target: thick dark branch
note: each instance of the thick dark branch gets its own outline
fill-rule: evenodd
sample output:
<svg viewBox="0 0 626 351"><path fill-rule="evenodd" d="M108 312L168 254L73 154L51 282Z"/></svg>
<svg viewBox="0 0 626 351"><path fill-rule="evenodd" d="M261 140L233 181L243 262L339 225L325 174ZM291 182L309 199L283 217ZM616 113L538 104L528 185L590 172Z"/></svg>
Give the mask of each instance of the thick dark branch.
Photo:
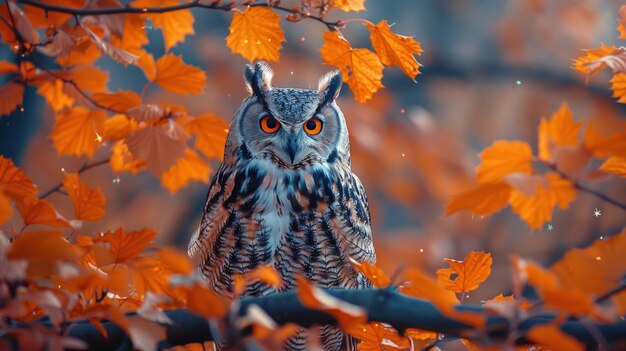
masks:
<svg viewBox="0 0 626 351"><path fill-rule="evenodd" d="M427 301L404 296L387 289L372 289L368 290L329 290L330 294L345 301L362 307L367 311L369 320L388 323L400 331L410 328L416 328L434 331L449 336L467 336L472 327L443 316L434 306ZM294 291L268 296L242 299L239 312L243 315L249 305L255 304L262 308L279 324L295 323L305 326L336 323L333 318L319 311L308 309L301 304ZM167 338L160 343L160 347L164 348L191 343L197 343L212 340L211 330L207 320L189 313L185 310L173 310L165 313L174 321L173 325L166 326ZM108 322L102 323L108 332L108 338L104 338L92 324L86 322L75 324L68 334L88 342L90 350L132 350L132 344L128 336L115 324ZM577 321L567 321L560 327L563 331L584 343L588 349L595 349L596 343L588 324ZM620 321L613 324L596 324L592 326L612 345L626 342L626 322ZM502 341L509 335L511 325L506 318L489 316L487 320L486 331L491 338ZM557 318L553 315L537 315L526 320L518 326L516 331L518 335L523 335L533 326L550 322ZM482 307L472 306L462 306L465 310L483 314L487 314ZM529 343L526 339L518 339L517 344Z"/></svg>
<svg viewBox="0 0 626 351"><path fill-rule="evenodd" d="M234 7L238 6L235 2L229 1L223 5L219 5L219 1L215 1L208 3L196 0L181 4L172 6L160 7L149 7L141 8L126 6L122 7L102 8L73 8L57 5L45 3L35 0L18 0L18 2L24 4L40 8L46 11L62 12L76 16L98 15L127 14L164 13L183 10L186 9L199 8L226 11L231 11ZM270 6L274 9L288 13L301 15L305 18L309 18L324 24L327 28L331 30L339 27L340 21L334 22L328 21L321 17L308 14L302 14L293 9L276 5L270 5L266 2L255 3L249 6Z"/></svg>
<svg viewBox="0 0 626 351"><path fill-rule="evenodd" d="M109 158L104 159L93 163L86 163L76 172L79 174L83 173L83 172L98 166L106 164L109 162L110 158ZM59 192L63 185L63 183L59 183L50 189L39 196L40 199L43 199L55 192Z"/></svg>

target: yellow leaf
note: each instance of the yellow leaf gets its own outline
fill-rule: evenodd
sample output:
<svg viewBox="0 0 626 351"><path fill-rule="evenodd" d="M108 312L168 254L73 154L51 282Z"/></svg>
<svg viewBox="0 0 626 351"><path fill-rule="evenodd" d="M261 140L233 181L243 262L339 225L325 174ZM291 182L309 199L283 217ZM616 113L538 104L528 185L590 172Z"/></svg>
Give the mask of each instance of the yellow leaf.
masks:
<svg viewBox="0 0 626 351"><path fill-rule="evenodd" d="M390 28L386 20L383 20L375 25L366 22L365 26L370 30L370 38L373 47L381 61L386 66L398 66L409 78L414 79L419 73L419 64L413 55L420 55L423 50L418 42L411 37L403 36L393 33Z"/></svg>
<svg viewBox="0 0 626 351"><path fill-rule="evenodd" d="M478 215L487 216L500 210L507 204L511 191L511 186L503 182L498 182L494 183L487 183L478 185L478 187L470 190L454 197L446 206L445 216L463 210L470 211Z"/></svg>
<svg viewBox="0 0 626 351"><path fill-rule="evenodd" d="M0 87L0 116L9 114L15 110L18 106L22 104L24 91L24 84L18 82L12 81L8 81L4 86Z"/></svg>
<svg viewBox="0 0 626 351"><path fill-rule="evenodd" d="M604 161L600 168L602 170L606 172L618 175L626 178L626 159L618 157L613 156Z"/></svg>
<svg viewBox="0 0 626 351"><path fill-rule="evenodd" d="M366 0L332 0L332 6L336 8L340 9L346 12L354 11L356 12L360 11L365 10L364 4Z"/></svg>
<svg viewBox="0 0 626 351"><path fill-rule="evenodd" d="M75 217L78 219L91 221L101 219L105 214L104 207L106 203L105 197L99 188L95 189L91 189L85 184L80 181L78 174L74 173L65 173L64 186L74 206L75 212Z"/></svg>
<svg viewBox="0 0 626 351"><path fill-rule="evenodd" d="M618 103L626 104L626 73L619 73L614 75L610 81L612 83L611 88L613 92L613 97L618 99Z"/></svg>
<svg viewBox="0 0 626 351"><path fill-rule="evenodd" d="M528 332L527 336L531 341L547 347L548 349L556 351L582 351L585 349L583 344L575 338L563 332L558 326L551 324L543 324L532 327Z"/></svg>
<svg viewBox="0 0 626 351"><path fill-rule="evenodd" d="M208 158L217 158L221 160L224 155L224 146L225 144L229 126L224 120L210 113L206 113L189 120L183 124L183 128L191 135L195 135L196 139L195 140L194 146Z"/></svg>
<svg viewBox="0 0 626 351"><path fill-rule="evenodd" d="M151 20L154 26L162 30L165 44L165 50L168 51L179 43L184 41L186 35L194 34L193 23L194 25L194 17L189 9L184 9L160 14L145 14L144 16ZM156 7L166 7L180 5L179 0L139 0L134 2L130 5L137 8Z"/></svg>
<svg viewBox="0 0 626 351"><path fill-rule="evenodd" d="M111 147L112 152L109 163L113 171L117 173L121 173L127 171L131 173L131 174L135 174L140 171L146 167L146 162L142 160L135 159L128 149L128 147L123 140L120 140Z"/></svg>
<svg viewBox="0 0 626 351"><path fill-rule="evenodd" d="M124 112L129 109L133 107L139 106L141 103L141 98L135 92L131 91L120 91L116 93L94 93L92 97L96 102L110 109L120 112Z"/></svg>
<svg viewBox="0 0 626 351"><path fill-rule="evenodd" d="M59 155L74 155L79 156L84 154L92 157L97 148L100 146L102 141L101 136L104 132L104 122L106 118L106 113L102 110L90 110L82 106L78 106L64 111L58 114L50 137L53 141Z"/></svg>
<svg viewBox="0 0 626 351"><path fill-rule="evenodd" d="M487 279L491 272L492 259L490 253L472 251L461 261L446 258L445 262L449 264L451 268L443 268L436 271L440 285L441 284L449 290L456 293L465 293L477 289L479 285ZM450 279L453 274L457 275L454 279Z"/></svg>
<svg viewBox="0 0 626 351"><path fill-rule="evenodd" d="M15 166L13 162L10 158L6 158L0 155L0 187L4 188L4 193L10 198L17 201L26 197L36 197L36 187L26 174L19 168Z"/></svg>
<svg viewBox="0 0 626 351"><path fill-rule="evenodd" d="M173 194L174 194L188 183L194 180L208 183L211 168L205 160L189 148L185 149L184 156L177 161L176 164L167 171L161 175L161 184Z"/></svg>
<svg viewBox="0 0 626 351"><path fill-rule="evenodd" d="M0 187L0 226L4 225L11 217L13 213L13 208L11 205L11 201L5 194Z"/></svg>
<svg viewBox="0 0 626 351"><path fill-rule="evenodd" d="M381 82L382 76L383 66L377 55L371 51L363 48L357 49L353 49L348 41L343 38L337 31L328 31L323 34L324 44L320 50L321 56L325 63L339 68L342 72L343 81L349 85L357 101L363 103L370 99L375 92L383 86Z"/></svg>
<svg viewBox="0 0 626 351"><path fill-rule="evenodd" d="M59 227L68 227L70 226L66 219L61 216L55 209L53 205L42 199L39 199L35 197L26 197L17 202L18 209L25 225L38 224Z"/></svg>
<svg viewBox="0 0 626 351"><path fill-rule="evenodd" d="M511 173L516 172L528 174L532 174L532 151L530 147L527 143L519 141L510 141L500 140L495 142L480 153L481 164L476 169L477 179L479 183L487 183L500 180L505 176Z"/></svg>
<svg viewBox="0 0 626 351"><path fill-rule="evenodd" d="M574 123L571 112L567 104L562 104L558 111L554 113L549 120L541 119L538 132L538 154L539 158L545 161L554 161L551 151L554 146L570 146L575 147L580 144L579 139L580 130L582 122Z"/></svg>
<svg viewBox="0 0 626 351"><path fill-rule="evenodd" d="M163 88L172 92L180 94L197 94L201 93L204 87L206 79L205 72L196 67L184 63L181 57L173 54L166 54L157 60L156 65L156 76L154 81Z"/></svg>
<svg viewBox="0 0 626 351"><path fill-rule="evenodd" d="M264 6L256 6L254 7L248 7L244 12L236 11L229 27L230 34L226 38L227 45L234 54L239 54L249 61L260 60L275 61L279 61L279 52L282 47L282 43L285 39L282 28L280 26L280 16L271 9Z"/></svg>
<svg viewBox="0 0 626 351"><path fill-rule="evenodd" d="M566 209L571 201L575 198L577 192L573 185L569 180L562 178L557 173L548 173L544 175L547 182L547 187L540 186L536 188L535 194L530 195L518 190L512 190L509 202L514 213L516 213L529 225L531 229L538 229L546 222L551 220L554 206L557 205L562 209Z"/></svg>

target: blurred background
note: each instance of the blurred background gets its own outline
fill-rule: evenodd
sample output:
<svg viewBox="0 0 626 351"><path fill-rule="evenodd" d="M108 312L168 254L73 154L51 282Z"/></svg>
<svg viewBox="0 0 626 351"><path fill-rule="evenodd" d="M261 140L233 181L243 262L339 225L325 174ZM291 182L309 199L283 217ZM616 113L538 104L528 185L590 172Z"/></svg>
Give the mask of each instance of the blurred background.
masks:
<svg viewBox="0 0 626 351"><path fill-rule="evenodd" d="M418 266L432 272L443 265L443 257L463 259L470 250L490 251L494 260L491 278L465 301L476 302L510 290L509 254L515 253L547 265L557 260L571 246L583 246L600 237L616 233L626 225L625 212L588 194L580 194L567 211L555 210L552 220L553 230L532 230L508 209L484 219L466 212L443 217L445 203L453 196L475 185L474 169L479 161L477 153L497 139L528 141L536 149L539 119L549 117L564 102L568 103L576 119L593 119L608 128L626 117L626 105L617 104L610 96L608 72L596 75L586 84L584 76L571 70L573 59L601 43L620 45L615 27L620 0L510 0L506 1L400 0L367 0L365 13L348 14L333 9L327 19L364 18L376 23L386 18L396 33L415 37L423 47L421 74L414 83L397 68L385 70L384 87L366 104L357 103L346 86L338 102L349 123L354 171L362 180L368 193L380 266L390 274L403 267ZM107 166L91 169L80 176L88 185L101 187L107 198L106 217L80 229L87 234L122 226L129 230L153 226L160 234L156 243L173 245L183 249L198 225L208 185L196 181L174 195L161 187L159 180L146 171L133 175L126 173L116 176ZM231 54L225 43L232 14L195 9L195 34L172 50L186 61L207 71L208 83L202 95L180 97L151 87L146 101L166 101L186 106L192 116L211 111L228 122L246 95L242 75L245 59ZM62 167L69 171L79 168L86 160L57 156L49 136L55 116L31 87L25 95L24 111L0 118L0 154L13 159L44 192L63 180ZM269 63L275 71L275 86L315 88L319 77L333 67L325 66L319 56L324 26L316 21L291 22L281 21L287 39L279 63ZM123 67L103 57L97 65L110 72L109 90L140 90L146 81L137 67ZM614 176L588 186L626 202L626 183ZM369 32L356 22L342 31L355 47L367 47ZM158 30L150 30L150 50L157 58L163 54L163 40ZM68 217L72 212L70 201L59 193L48 198ZM105 146L96 153L94 160L107 158L109 151ZM7 59L10 51L0 46L0 59ZM599 218L592 215L596 208L603 213Z"/></svg>

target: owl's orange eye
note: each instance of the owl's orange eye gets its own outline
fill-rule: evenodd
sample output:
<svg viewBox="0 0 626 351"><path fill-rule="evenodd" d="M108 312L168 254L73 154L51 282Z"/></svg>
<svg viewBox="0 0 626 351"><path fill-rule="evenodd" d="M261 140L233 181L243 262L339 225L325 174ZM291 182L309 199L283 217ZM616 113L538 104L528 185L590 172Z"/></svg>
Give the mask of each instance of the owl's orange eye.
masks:
<svg viewBox="0 0 626 351"><path fill-rule="evenodd" d="M305 132L310 135L316 135L320 133L322 129L323 123L320 119L314 117L305 122L304 127Z"/></svg>
<svg viewBox="0 0 626 351"><path fill-rule="evenodd" d="M273 133L277 132L280 128L281 126L279 122L274 117L270 115L265 115L267 116L262 117L260 121L260 126L263 132L268 133Z"/></svg>

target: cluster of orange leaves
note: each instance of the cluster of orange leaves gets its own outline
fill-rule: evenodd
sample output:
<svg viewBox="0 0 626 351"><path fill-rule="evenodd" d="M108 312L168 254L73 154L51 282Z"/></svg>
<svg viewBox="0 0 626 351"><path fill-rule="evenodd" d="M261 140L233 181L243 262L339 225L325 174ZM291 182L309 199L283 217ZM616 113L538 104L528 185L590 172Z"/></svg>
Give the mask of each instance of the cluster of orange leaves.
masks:
<svg viewBox="0 0 626 351"><path fill-rule="evenodd" d="M5 296L0 314L4 318L32 323L30 328L5 329L23 345L55 345L69 347L84 346L81 341L64 336L59 331L66 326L86 319L106 334L101 322L103 318L117 324L130 335L137 348L149 350L166 337L163 324L173 323L162 310L173 308L184 308L205 318L222 319L235 306L232 299L216 295L195 272L188 256L169 248L152 248L151 244L157 233L150 229L127 231L121 228L108 232L88 234L80 231L80 222L99 220L104 214L105 195L82 182L77 174L66 174L64 184L74 208L73 219L69 220L57 212L51 203L37 197L36 187L26 174L8 159L0 157L0 225L4 225L11 216L13 205L17 208L23 225L21 230L0 234L0 260L3 266L0 276L0 289ZM618 285L626 271L626 230L614 236L597 242L586 248L570 250L561 260L548 269L517 257L512 257L514 291L518 297L497 295L483 304L487 312L520 322L536 313L551 311L561 316L552 324L533 327L526 336L534 342L552 347L556 350L583 350L582 344L559 330L558 326L567 316L588 317L598 321L614 321L626 312L626 293L618 294L610 298L614 308L596 303L594 299ZM447 317L472 325L476 330L465 335L467 347L474 347L475 339L484 329L486 314L459 310L458 306L467 294L478 289L491 273L492 256L483 252L470 252L464 260L444 259L450 267L437 270L435 278L414 267L403 272L398 291L405 295L430 301ZM337 299L301 277L298 281L298 297L305 306L325 312L333 316L345 331L362 340L359 350L405 350L436 339L437 335L429 330L408 329L401 336L388 323L368 322L366 309ZM271 350L300 329L297 325L278 326L259 308L250 308L237 324L241 329L252 327L252 337ZM279 288L283 284L279 275L272 267L261 266L246 275L235 277L233 298L238 298L250 284L262 283ZM378 288L389 288L394 282L374 264L353 262L354 268L363 274ZM531 284L539 294L540 300L519 297L525 284ZM51 329L36 327L33 321L45 314L53 324ZM129 317L123 313L135 310L139 316Z"/></svg>

